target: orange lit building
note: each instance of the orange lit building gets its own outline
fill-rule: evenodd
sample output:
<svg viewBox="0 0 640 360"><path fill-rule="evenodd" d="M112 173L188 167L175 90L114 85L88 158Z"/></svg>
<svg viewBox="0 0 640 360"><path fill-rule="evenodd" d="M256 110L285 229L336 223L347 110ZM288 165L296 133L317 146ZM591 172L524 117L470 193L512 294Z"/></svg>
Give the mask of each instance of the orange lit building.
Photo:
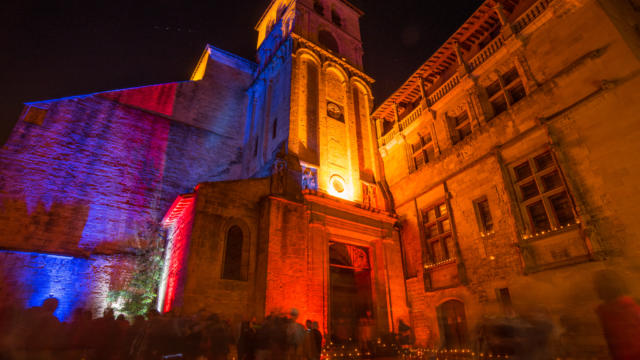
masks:
<svg viewBox="0 0 640 360"><path fill-rule="evenodd" d="M208 45L190 81L121 90L28 104L9 141L0 151L0 227L0 288L7 299L33 306L49 295L61 298L61 319L78 307L90 307L97 312L115 304L107 300L109 291L125 288L135 269L137 255L145 248L149 224L162 224L168 235L157 309L187 314L210 308L235 321L298 309L301 320L314 319L333 340L355 339L359 320L371 311L377 335L398 332L401 321L409 325L416 345L438 348L463 348L477 340L477 329L487 317L520 315L540 318L553 325L553 340L549 345L554 354L581 358L604 355L606 345L594 310L600 302L592 285L592 272L613 267L630 282L632 295L637 295L639 212L637 197L640 123L636 112L640 103L640 38L637 31L640 6L632 0L486 0L452 36L387 99L374 109L371 78L363 71L359 19L363 13L346 0L272 0L258 23L257 62L247 60Z"/></svg>
<svg viewBox="0 0 640 360"><path fill-rule="evenodd" d="M374 103L370 87L373 80L363 72L359 19L362 12L346 1L307 1L273 0L258 23L257 66L247 93L248 101L242 151L240 180L200 183L193 193L179 197L163 222L170 229L167 268L162 287L160 304L165 311L176 308L185 313L193 313L202 308L216 308L230 318L262 317L274 312L288 312L292 307L299 310L300 318L319 321L321 328L338 340L357 339L358 320L371 312L380 334L397 331L400 319L409 324L401 251L390 199L376 148L375 128L370 118ZM207 76L207 60L205 56L195 72Z"/></svg>
<svg viewBox="0 0 640 360"><path fill-rule="evenodd" d="M593 272L611 267L625 276L637 296L638 258L637 186L640 182L635 155L640 149L634 138L640 133L640 122L636 114L640 100L639 56L638 7L624 1L558 0L520 1L485 1L468 20L372 114L377 124L379 150L401 228L400 236L404 252L405 278L413 328L417 343L457 348L478 339L477 326L490 317L518 315L544 319L554 326L550 348L559 356L586 358L607 352L595 309L600 303L593 286Z"/></svg>

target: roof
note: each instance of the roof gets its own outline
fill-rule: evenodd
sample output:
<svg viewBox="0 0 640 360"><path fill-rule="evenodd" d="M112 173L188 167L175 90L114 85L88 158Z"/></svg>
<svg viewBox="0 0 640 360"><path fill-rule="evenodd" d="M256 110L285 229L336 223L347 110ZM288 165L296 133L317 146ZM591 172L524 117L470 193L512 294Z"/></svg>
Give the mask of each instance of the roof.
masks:
<svg viewBox="0 0 640 360"><path fill-rule="evenodd" d="M408 108L421 97L420 82L423 78L428 94L448 80L442 76L451 75L451 66L457 66L457 58L455 50L455 43L459 44L465 60L470 59L482 50L485 46L478 48L478 44L490 37L500 26L500 20L494 8L500 3L509 21L513 21L531 6L537 0L486 0L462 25L458 30L454 32L434 54L430 57L390 96L374 111L373 117L393 121L394 117L394 109L393 104L397 103L403 107Z"/></svg>

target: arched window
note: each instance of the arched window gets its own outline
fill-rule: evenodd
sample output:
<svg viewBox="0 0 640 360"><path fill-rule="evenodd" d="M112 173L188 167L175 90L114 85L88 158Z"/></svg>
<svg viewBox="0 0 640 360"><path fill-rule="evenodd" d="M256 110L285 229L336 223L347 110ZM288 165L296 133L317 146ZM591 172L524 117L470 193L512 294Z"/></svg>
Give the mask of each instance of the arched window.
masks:
<svg viewBox="0 0 640 360"><path fill-rule="evenodd" d="M242 229L238 226L233 225L228 231L226 238L226 243L224 257L223 278L231 280L247 280L248 261L248 257L244 248L246 247L244 243L244 235Z"/></svg>
<svg viewBox="0 0 640 360"><path fill-rule="evenodd" d="M339 27L342 25L342 20L339 14L334 10L332 10L331 14L332 22Z"/></svg>
<svg viewBox="0 0 640 360"><path fill-rule="evenodd" d="M328 49L336 53L339 53L339 49L337 41L329 31L324 30L320 30L318 34L318 39L319 43Z"/></svg>

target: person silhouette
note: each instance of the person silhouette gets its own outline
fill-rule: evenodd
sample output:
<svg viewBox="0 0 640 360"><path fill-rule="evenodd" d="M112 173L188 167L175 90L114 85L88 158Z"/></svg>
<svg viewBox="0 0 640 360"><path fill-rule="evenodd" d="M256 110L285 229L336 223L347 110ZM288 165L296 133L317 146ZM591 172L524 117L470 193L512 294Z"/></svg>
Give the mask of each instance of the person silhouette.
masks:
<svg viewBox="0 0 640 360"><path fill-rule="evenodd" d="M610 269L606 269L595 272L593 278L595 290L599 297L603 302L596 309L611 355L614 360L640 359L640 306L629 296L629 292L626 284L623 278L616 272Z"/></svg>

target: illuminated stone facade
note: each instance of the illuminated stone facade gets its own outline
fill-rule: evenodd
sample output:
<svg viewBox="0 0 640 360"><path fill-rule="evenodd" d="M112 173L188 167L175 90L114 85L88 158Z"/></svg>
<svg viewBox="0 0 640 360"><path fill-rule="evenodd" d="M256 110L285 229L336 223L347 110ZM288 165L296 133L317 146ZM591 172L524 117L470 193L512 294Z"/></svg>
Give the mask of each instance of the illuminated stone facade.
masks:
<svg viewBox="0 0 640 360"><path fill-rule="evenodd" d="M640 53L635 2L594 0L488 0L389 98L374 110L370 87L374 81L363 72L358 9L343 0L273 0L258 23L257 63L251 62L208 45L190 81L123 90L28 104L8 143L0 151L0 259L0 289L6 300L33 306L51 294L62 299L58 316L65 319L74 307L88 306L99 312L107 305L106 293L123 288L136 267L136 257L159 222L166 231L165 267L159 291L159 310L192 314L204 308L236 321L297 307L302 319L318 320L325 333L354 335L358 319L371 310L379 334L397 332L400 319L410 325L416 344L460 348L473 340L474 330L486 314L534 313L554 322L557 354L582 357L603 354L605 344L593 309L599 304L590 277L596 269L615 268L631 280L638 278L638 248L637 155Z"/></svg>
<svg viewBox="0 0 640 360"><path fill-rule="evenodd" d="M258 23L258 64L252 84L248 89L249 105L247 109L242 160L242 180L223 182L209 182L198 185L194 193L193 225L188 247L189 253L178 266L169 261L164 286L164 310L176 308L192 314L202 308L217 308L230 318L262 317L270 313L297 308L303 318L317 320L325 332L336 333L339 321L350 338L356 338L357 320L371 311L380 334L396 331L400 320L409 321L402 269L401 249L394 226L396 219L392 214L376 151L375 129L369 116L372 111L371 80L361 69L362 49L358 20L361 12L345 1L273 1ZM184 212L179 200L164 222L169 229L179 226ZM188 269L178 278L179 288L172 285L172 267ZM180 244L183 240L170 231L170 244ZM234 249L232 242L238 241L234 233L241 234L240 246Z"/></svg>
<svg viewBox="0 0 640 360"><path fill-rule="evenodd" d="M550 345L558 356L584 358L607 353L595 309L600 302L593 287L592 274L598 269L613 268L625 275L637 297L638 259L637 185L640 181L636 155L640 149L635 138L640 132L637 114L640 92L638 34L629 35L640 14L626 2L582 0L575 1L555 0L525 1L509 0L498 5L487 0L454 35L391 96L374 113L379 128L379 149L401 227L407 289L416 341L422 344L458 348L478 334L475 330L485 315L516 314L544 317L554 323L554 342Z"/></svg>

